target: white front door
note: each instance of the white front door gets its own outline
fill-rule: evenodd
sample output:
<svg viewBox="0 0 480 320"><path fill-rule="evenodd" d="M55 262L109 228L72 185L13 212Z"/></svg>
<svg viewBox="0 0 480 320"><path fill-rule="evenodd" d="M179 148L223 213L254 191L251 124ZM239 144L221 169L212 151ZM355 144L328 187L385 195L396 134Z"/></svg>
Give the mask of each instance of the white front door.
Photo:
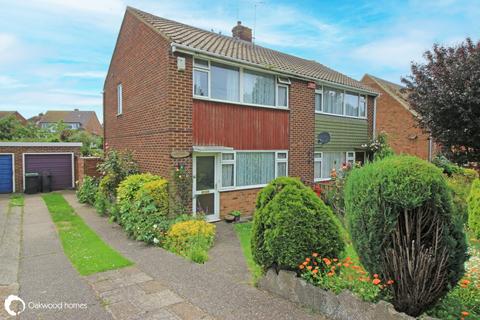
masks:
<svg viewBox="0 0 480 320"><path fill-rule="evenodd" d="M207 221L215 221L219 220L219 196L217 178L217 154L199 154L193 156L193 210L195 214L200 213L205 215Z"/></svg>

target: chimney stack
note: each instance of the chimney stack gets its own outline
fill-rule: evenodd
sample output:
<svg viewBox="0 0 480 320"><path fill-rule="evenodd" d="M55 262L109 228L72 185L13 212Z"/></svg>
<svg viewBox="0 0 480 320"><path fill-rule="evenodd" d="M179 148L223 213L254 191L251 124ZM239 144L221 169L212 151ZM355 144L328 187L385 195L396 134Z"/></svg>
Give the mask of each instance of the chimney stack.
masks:
<svg viewBox="0 0 480 320"><path fill-rule="evenodd" d="M236 26L232 29L232 36L236 39L244 40L245 41L252 42L252 29L242 25L241 22L242 21L238 21Z"/></svg>

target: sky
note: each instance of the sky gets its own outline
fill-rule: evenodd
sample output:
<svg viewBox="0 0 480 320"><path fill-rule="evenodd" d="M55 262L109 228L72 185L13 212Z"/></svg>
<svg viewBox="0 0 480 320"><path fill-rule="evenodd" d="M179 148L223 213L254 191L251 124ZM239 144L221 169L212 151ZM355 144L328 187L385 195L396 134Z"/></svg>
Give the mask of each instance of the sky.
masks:
<svg viewBox="0 0 480 320"><path fill-rule="evenodd" d="M237 20L254 29L256 43L270 48L316 61L358 80L367 73L398 83L401 77L409 74L411 61L423 62L422 54L436 43L450 46L460 44L467 36L477 41L480 34L480 0L458 0L346 1L318 0L314 1L224 0L48 0L0 0L0 110L17 110L27 118L48 110L94 110L102 121L102 87L125 10L127 5L170 19L228 35Z"/></svg>

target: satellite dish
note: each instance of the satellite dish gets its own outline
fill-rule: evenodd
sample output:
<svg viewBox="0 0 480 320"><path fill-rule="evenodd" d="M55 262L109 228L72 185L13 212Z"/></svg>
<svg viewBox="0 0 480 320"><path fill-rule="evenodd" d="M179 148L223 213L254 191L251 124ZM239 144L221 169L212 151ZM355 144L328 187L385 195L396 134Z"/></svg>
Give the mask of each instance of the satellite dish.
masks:
<svg viewBox="0 0 480 320"><path fill-rule="evenodd" d="M318 135L317 140L318 138L318 143L322 144L322 145L327 143L330 142L331 137L329 133L327 132L322 132Z"/></svg>

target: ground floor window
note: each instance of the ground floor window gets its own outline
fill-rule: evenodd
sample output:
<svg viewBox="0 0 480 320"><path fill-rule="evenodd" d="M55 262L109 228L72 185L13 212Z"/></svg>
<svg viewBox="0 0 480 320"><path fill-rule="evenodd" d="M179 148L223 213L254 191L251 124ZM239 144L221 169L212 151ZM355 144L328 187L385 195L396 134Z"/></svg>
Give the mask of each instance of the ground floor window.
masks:
<svg viewBox="0 0 480 320"><path fill-rule="evenodd" d="M288 175L288 151L235 151L237 152L222 153L221 158L222 174L222 188L246 187L251 186L259 186L264 185L279 176L284 176Z"/></svg>
<svg viewBox="0 0 480 320"><path fill-rule="evenodd" d="M356 160L356 153L353 151L338 152L334 151L325 151L321 152L314 152L314 180L317 181L328 180L331 178L331 174L334 168L339 173L344 164L354 165Z"/></svg>

